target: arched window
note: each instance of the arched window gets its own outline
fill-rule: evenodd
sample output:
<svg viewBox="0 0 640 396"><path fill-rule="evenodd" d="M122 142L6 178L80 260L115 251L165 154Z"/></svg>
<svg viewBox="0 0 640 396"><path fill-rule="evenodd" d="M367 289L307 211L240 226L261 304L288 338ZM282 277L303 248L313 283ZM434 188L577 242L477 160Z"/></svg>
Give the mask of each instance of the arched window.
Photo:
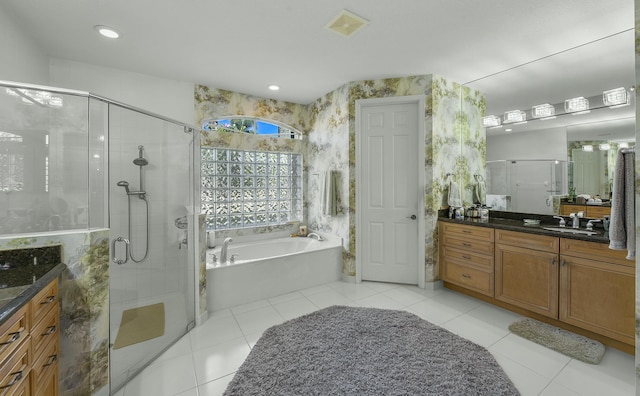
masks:
<svg viewBox="0 0 640 396"><path fill-rule="evenodd" d="M301 139L302 135L300 132L282 125L252 117L228 117L230 118L214 119L205 120L202 124L202 129L209 131L221 131L243 133L276 137L294 139Z"/></svg>

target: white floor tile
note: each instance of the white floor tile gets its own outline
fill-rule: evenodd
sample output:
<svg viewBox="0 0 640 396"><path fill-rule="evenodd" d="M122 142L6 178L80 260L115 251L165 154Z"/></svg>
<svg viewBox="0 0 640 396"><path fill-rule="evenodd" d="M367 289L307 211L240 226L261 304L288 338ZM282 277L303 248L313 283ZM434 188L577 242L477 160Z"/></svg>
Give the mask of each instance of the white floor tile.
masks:
<svg viewBox="0 0 640 396"><path fill-rule="evenodd" d="M266 300L260 300L258 301L252 302L250 303L237 306L230 308L231 312L235 315L236 315L248 312L254 310L270 306L270 303Z"/></svg>
<svg viewBox="0 0 640 396"><path fill-rule="evenodd" d="M199 396L198 389L196 388L194 388L178 394L175 395L178 396Z"/></svg>
<svg viewBox="0 0 640 396"><path fill-rule="evenodd" d="M155 396L172 396L196 387L196 378L194 365L192 356L188 355L155 363L147 367L127 384L124 389L124 396L154 395Z"/></svg>
<svg viewBox="0 0 640 396"><path fill-rule="evenodd" d="M321 293L331 292L332 288L328 284L324 284L318 286L301 290L299 290L300 293L307 297L314 294Z"/></svg>
<svg viewBox="0 0 640 396"><path fill-rule="evenodd" d="M248 344L251 349L253 349L253 348L257 342L261 337L263 333L262 331L258 332L245 335L245 340Z"/></svg>
<svg viewBox="0 0 640 396"><path fill-rule="evenodd" d="M365 285L361 284L354 284L342 283L342 285L337 286L332 289L336 291L350 299L355 301L368 297L379 293Z"/></svg>
<svg viewBox="0 0 640 396"><path fill-rule="evenodd" d="M388 309L399 310L403 308L403 305L396 301L384 295L380 294L378 294L365 298L359 300L354 303L354 306L368 307L373 308Z"/></svg>
<svg viewBox="0 0 640 396"><path fill-rule="evenodd" d="M380 293L396 288L401 286L399 284L380 282L366 281L364 281L360 283L374 290L379 293Z"/></svg>
<svg viewBox="0 0 640 396"><path fill-rule="evenodd" d="M571 358L567 356L513 334L509 334L508 336L502 339L488 349L494 354L499 354L508 358L534 371L539 374L551 379L571 361Z"/></svg>
<svg viewBox="0 0 640 396"><path fill-rule="evenodd" d="M539 396L581 396L580 394L569 389L555 382L553 382L547 386Z"/></svg>
<svg viewBox="0 0 640 396"><path fill-rule="evenodd" d="M222 395L233 378L233 374L226 376L218 379L199 386L198 388L199 396L220 396Z"/></svg>
<svg viewBox="0 0 640 396"><path fill-rule="evenodd" d="M600 364L596 365L587 364L573 359L558 375L553 381L568 388L584 396L596 395L619 396L635 395L635 370L634 357L611 348L608 348Z"/></svg>
<svg viewBox="0 0 640 396"><path fill-rule="evenodd" d="M551 381L551 380L517 363L512 360L501 355L494 355L497 361L504 371L514 384L522 396L538 396L547 386Z"/></svg>
<svg viewBox="0 0 640 396"><path fill-rule="evenodd" d="M272 326L283 322L284 318L277 312L273 306L268 306L239 314L235 314L235 317L239 326L243 334L248 334L263 331Z"/></svg>
<svg viewBox="0 0 640 396"><path fill-rule="evenodd" d="M182 356L191 355L192 351L190 339L189 334L186 334L178 341L168 349L151 364L155 364L162 361L171 359Z"/></svg>
<svg viewBox="0 0 640 396"><path fill-rule="evenodd" d="M210 318L203 324L193 329L189 334L192 350L194 351L212 346L232 340L243 337L243 334L234 316L215 317Z"/></svg>
<svg viewBox="0 0 640 396"><path fill-rule="evenodd" d="M350 305L353 301L353 300L332 290L322 291L305 296L315 305L319 308L324 308L335 305Z"/></svg>
<svg viewBox="0 0 640 396"><path fill-rule="evenodd" d="M405 308L407 311L411 312L432 323L437 325L441 325L446 322L451 320L463 314L463 312L451 309L431 299L428 299L409 306Z"/></svg>
<svg viewBox="0 0 640 396"><path fill-rule="evenodd" d="M234 373L244 361L250 352L250 349L244 338L231 341L208 348L193 352L193 364L195 367L195 375L198 385L202 385L206 383L228 375Z"/></svg>
<svg viewBox="0 0 640 396"><path fill-rule="evenodd" d="M467 313L459 316L441 325L443 327L456 334L486 348L489 347L509 334L509 331L496 326L491 322L486 321L470 315Z"/></svg>
<svg viewBox="0 0 640 396"><path fill-rule="evenodd" d="M305 297L300 294L301 298L291 300L275 304L272 305L284 319L288 320L311 313L319 309L318 307Z"/></svg>
<svg viewBox="0 0 640 396"><path fill-rule="evenodd" d="M386 291L382 293L384 295L396 301L402 305L407 306L423 301L427 299L427 297L420 293L418 288L412 289L402 287L398 287Z"/></svg>
<svg viewBox="0 0 640 396"><path fill-rule="evenodd" d="M278 296L271 298L268 299L269 303L273 305L301 298L304 298L304 295L299 292L295 291L297 292L293 292Z"/></svg>

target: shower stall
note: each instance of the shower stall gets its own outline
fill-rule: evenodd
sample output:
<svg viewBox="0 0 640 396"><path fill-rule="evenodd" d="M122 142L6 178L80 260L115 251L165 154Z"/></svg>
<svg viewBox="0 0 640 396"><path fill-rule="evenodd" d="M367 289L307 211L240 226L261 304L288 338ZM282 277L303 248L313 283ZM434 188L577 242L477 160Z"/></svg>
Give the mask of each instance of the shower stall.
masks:
<svg viewBox="0 0 640 396"><path fill-rule="evenodd" d="M97 366L88 370L92 376L91 393L109 389L114 393L193 327L195 322L197 285L196 272L197 217L195 213L194 162L199 154L199 134L192 127L159 115L85 92L0 81L0 238L31 241L48 240L60 241L67 260L73 262L74 256L87 257L87 251L67 243L75 236L105 235L103 243L109 255L102 260L92 257L96 264L83 263L85 273L74 268L66 277L79 282L85 276L90 282L84 297L73 300L82 290L66 290L63 282L61 294L68 297L62 308L63 325L68 324L62 332L61 392L82 383L80 361ZM108 282L106 301L92 301L92 289L97 293L101 286L95 282ZM70 325L84 308L89 313L81 326ZM95 275L104 266L106 279ZM109 356L99 351L102 343ZM109 367L108 377L100 368Z"/></svg>

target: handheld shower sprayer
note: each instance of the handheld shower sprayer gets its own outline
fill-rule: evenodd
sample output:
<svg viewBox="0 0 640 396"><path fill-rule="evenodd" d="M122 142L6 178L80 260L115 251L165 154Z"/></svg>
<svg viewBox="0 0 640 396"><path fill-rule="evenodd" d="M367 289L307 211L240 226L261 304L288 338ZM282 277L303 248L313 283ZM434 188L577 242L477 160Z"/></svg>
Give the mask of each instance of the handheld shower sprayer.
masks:
<svg viewBox="0 0 640 396"><path fill-rule="evenodd" d="M117 186L122 187L124 187L125 191L126 191L127 195L130 195L129 184L127 181L123 180L117 182Z"/></svg>

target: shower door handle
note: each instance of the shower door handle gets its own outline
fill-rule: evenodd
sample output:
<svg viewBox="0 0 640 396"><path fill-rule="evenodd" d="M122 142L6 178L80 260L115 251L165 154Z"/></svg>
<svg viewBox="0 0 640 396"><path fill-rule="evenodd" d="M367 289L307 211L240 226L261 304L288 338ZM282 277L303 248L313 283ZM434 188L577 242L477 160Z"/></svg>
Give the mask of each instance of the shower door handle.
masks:
<svg viewBox="0 0 640 396"><path fill-rule="evenodd" d="M117 264L120 265L125 263L128 261L129 253L129 247L130 243L128 239L123 237L118 237L113 240L112 245L112 261ZM125 258L124 260L116 258L116 243L119 242L124 242L125 246Z"/></svg>

